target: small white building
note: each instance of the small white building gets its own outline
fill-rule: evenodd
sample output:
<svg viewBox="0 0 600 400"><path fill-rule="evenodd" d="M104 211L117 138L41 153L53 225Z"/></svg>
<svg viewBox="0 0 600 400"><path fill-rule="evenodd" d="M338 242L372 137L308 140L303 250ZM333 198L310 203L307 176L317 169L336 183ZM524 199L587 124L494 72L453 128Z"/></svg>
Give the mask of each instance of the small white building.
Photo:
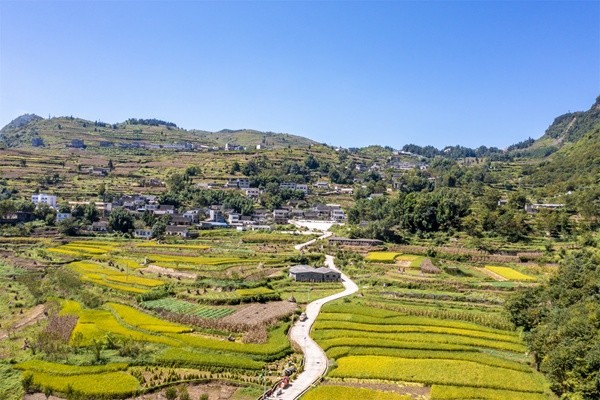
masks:
<svg viewBox="0 0 600 400"><path fill-rule="evenodd" d="M295 190L300 191L301 191L306 194L308 194L308 185L306 184L297 184Z"/></svg>
<svg viewBox="0 0 600 400"><path fill-rule="evenodd" d="M228 216L227 222L231 225L235 225L240 223L240 219L241 215L237 213L230 213Z"/></svg>
<svg viewBox="0 0 600 400"><path fill-rule="evenodd" d="M246 196L250 198L255 198L259 197L260 193L260 189L258 188L246 188L244 191Z"/></svg>
<svg viewBox="0 0 600 400"><path fill-rule="evenodd" d="M134 237L136 238L149 239L151 238L153 234L153 230L151 229L135 229L134 232Z"/></svg>
<svg viewBox="0 0 600 400"><path fill-rule="evenodd" d="M331 219L337 221L342 221L346 219L346 217L344 211L341 209L333 209L331 212Z"/></svg>
<svg viewBox="0 0 600 400"><path fill-rule="evenodd" d="M60 213L60 212L56 214L56 221L59 222L60 222L68 218L72 217L72 214L70 213Z"/></svg>
<svg viewBox="0 0 600 400"><path fill-rule="evenodd" d="M37 205L42 204L46 204L53 208L56 208L57 201L57 197L53 195L49 195L40 193L41 194L36 194L32 195L31 200L33 203Z"/></svg>

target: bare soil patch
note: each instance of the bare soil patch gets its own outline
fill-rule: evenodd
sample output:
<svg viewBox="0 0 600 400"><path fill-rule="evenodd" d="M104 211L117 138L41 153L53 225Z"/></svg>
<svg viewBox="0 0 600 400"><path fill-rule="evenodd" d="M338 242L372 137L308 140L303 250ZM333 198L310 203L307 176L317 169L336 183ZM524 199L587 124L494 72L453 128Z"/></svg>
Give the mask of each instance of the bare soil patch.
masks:
<svg viewBox="0 0 600 400"><path fill-rule="evenodd" d="M197 275L193 273L187 272L178 271L171 268L166 268L151 264L147 267L139 270L146 272L165 275L173 277L178 277L188 279L196 279Z"/></svg>
<svg viewBox="0 0 600 400"><path fill-rule="evenodd" d="M411 261L407 260L399 260L395 262L397 266L402 267L410 267L411 263Z"/></svg>
<svg viewBox="0 0 600 400"><path fill-rule="evenodd" d="M44 313L46 309L45 305L41 304L36 306L29 310L20 318L12 325L11 330L19 330L23 328L34 324L38 321L46 317ZM0 341L8 337L8 333L6 331L0 330Z"/></svg>
<svg viewBox="0 0 600 400"><path fill-rule="evenodd" d="M285 301L277 301L263 304L259 303L247 305L234 313L223 318L222 321L229 324L263 325L267 324L272 321L291 314L295 311L297 307L296 303Z"/></svg>

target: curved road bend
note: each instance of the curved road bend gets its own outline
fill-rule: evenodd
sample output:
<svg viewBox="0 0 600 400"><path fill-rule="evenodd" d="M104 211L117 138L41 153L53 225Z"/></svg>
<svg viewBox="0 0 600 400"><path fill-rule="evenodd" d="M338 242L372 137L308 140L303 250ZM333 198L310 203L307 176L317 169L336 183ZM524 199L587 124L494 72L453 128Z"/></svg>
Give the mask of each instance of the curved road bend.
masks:
<svg viewBox="0 0 600 400"><path fill-rule="evenodd" d="M272 395L269 399L288 400L292 400L296 399L312 386L317 380L325 374L328 360L325 353L310 336L310 330L320 311L322 305L329 302L349 295L358 291L358 286L344 274L335 267L333 260L333 256L326 255L325 265L330 268L340 273L345 290L341 292L315 301L308 304L306 310L307 320L303 322L298 320L290 330L290 337L301 349L304 355L304 369L294 381L278 395ZM315 241L311 241L304 244L296 246L297 250ZM330 236L330 231L319 239Z"/></svg>

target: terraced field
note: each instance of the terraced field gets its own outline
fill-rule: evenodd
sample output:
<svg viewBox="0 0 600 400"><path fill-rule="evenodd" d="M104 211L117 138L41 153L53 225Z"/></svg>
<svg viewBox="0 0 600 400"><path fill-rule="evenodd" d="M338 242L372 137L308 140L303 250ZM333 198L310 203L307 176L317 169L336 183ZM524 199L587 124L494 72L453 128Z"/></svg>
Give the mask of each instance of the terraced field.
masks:
<svg viewBox="0 0 600 400"><path fill-rule="evenodd" d="M155 300L143 302L141 304L144 308L164 310L177 313L197 316L203 318L221 318L231 314L235 311L233 308L221 307L216 307L196 304L171 298L164 298Z"/></svg>
<svg viewBox="0 0 600 400"><path fill-rule="evenodd" d="M127 292L138 293L145 293L150 289L164 284L164 281L156 279L142 277L122 272L113 267L109 267L102 264L88 261L77 261L69 264L69 268L80 274L82 281L90 282L105 287Z"/></svg>
<svg viewBox="0 0 600 400"><path fill-rule="evenodd" d="M478 399L515 398L548 399L549 390L544 378L530 367L524 357L525 347L516 333L464 321L408 315L380 308L371 308L356 300L352 303L339 302L325 306L313 328L313 335L329 357L335 361L335 366L327 375L332 382L385 382L400 384L410 383L431 387L431 399ZM316 390L313 396L320 396Z"/></svg>

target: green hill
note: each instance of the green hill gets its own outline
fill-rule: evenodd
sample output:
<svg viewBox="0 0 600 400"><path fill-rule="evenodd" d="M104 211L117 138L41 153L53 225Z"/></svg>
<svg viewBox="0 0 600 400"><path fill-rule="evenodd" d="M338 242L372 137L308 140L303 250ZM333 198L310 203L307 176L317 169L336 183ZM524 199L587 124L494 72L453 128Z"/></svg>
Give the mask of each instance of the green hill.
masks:
<svg viewBox="0 0 600 400"><path fill-rule="evenodd" d="M534 141L527 148L512 152L513 155L524 157L544 157L550 155L564 146L577 142L594 129L600 122L600 95L589 110L563 114L555 119L540 138Z"/></svg>
<svg viewBox="0 0 600 400"><path fill-rule="evenodd" d="M254 148L259 144L264 147L277 148L305 148L318 143L304 137L282 133L264 132L246 129L242 130L223 130L216 133L198 130L186 130L178 127L172 123L154 119L129 119L123 123L112 124L96 121L92 121L71 117L61 117L45 119L35 115L26 114L17 118L0 130L0 141L7 147L22 147L37 146L64 147L70 144L73 139L82 139L87 147L136 147L140 146L159 149L165 147L185 144L195 146L222 147L226 144Z"/></svg>
<svg viewBox="0 0 600 400"><path fill-rule="evenodd" d="M549 145L554 147L555 152L541 161L527 180L537 185L547 185L552 184L557 185L564 189L570 190L583 186L599 183L600 169L600 95L589 111L564 114L556 119L543 136L539 139L528 149L530 153L525 155L531 156L535 149L547 149Z"/></svg>
<svg viewBox="0 0 600 400"><path fill-rule="evenodd" d="M216 132L211 132L193 131L200 140L213 143L216 145L223 146L227 143L242 146L255 148L258 144L264 147L306 147L317 144L317 142L300 136L282 133L264 132L249 129L235 130L226 129Z"/></svg>

